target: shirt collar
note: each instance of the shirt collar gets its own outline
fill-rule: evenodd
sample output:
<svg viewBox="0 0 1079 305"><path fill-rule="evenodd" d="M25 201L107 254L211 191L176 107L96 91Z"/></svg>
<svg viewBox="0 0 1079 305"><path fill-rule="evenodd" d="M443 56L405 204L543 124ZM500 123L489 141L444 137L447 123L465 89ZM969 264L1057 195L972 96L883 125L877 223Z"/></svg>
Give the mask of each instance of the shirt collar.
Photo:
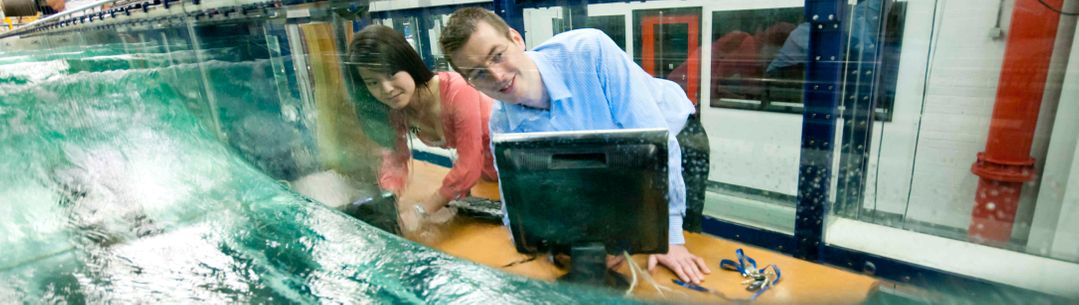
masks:
<svg viewBox="0 0 1079 305"><path fill-rule="evenodd" d="M525 52L532 60L538 69L544 86L547 90L552 103L558 101L570 98L572 95L567 86L562 73L554 66L544 54L533 51Z"/></svg>
<svg viewBox="0 0 1079 305"><path fill-rule="evenodd" d="M548 95L551 99L549 109L540 109L514 104L502 103L506 110L507 119L511 130L517 130L520 125L526 121L535 120L540 115L553 115L548 111L555 108L555 103L570 98L572 95L565 83L565 80L555 67L551 65L543 54L528 50L525 54L529 56L537 68L541 77L542 83Z"/></svg>

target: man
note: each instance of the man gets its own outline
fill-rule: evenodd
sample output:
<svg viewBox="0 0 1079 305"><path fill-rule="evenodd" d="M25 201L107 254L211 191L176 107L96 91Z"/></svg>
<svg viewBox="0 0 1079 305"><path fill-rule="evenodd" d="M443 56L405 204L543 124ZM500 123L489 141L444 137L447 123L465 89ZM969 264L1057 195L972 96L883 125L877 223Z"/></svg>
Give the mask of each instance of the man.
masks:
<svg viewBox="0 0 1079 305"><path fill-rule="evenodd" d="M470 84L500 102L493 107L490 123L492 133L505 133L663 127L671 131L668 148L670 180L669 197L669 250L667 254L649 256L648 268L653 272L657 263L666 266L686 282L699 283L710 270L704 261L687 250L682 232L686 193L682 173L681 149L675 136L687 126L687 118L696 111L682 89L675 83L654 78L634 63L613 41L600 31L592 29L575 30L560 34L527 53L520 33L511 28L498 16L481 8L463 8L452 15L440 39L440 43L452 66L464 75ZM703 128L692 128L702 135Z"/></svg>

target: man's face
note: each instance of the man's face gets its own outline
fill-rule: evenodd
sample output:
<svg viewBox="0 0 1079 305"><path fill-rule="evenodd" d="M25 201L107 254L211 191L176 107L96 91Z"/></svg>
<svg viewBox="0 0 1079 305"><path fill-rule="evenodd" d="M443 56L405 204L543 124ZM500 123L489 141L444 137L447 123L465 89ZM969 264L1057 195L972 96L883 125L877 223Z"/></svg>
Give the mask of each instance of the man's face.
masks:
<svg viewBox="0 0 1079 305"><path fill-rule="evenodd" d="M477 22L476 29L465 44L459 49L449 56L459 71L469 82L473 86L494 99L509 103L535 105L542 97L544 88L538 72L532 60L524 53L525 49L523 40L517 31L510 29L510 38L500 33L496 29L485 22Z"/></svg>

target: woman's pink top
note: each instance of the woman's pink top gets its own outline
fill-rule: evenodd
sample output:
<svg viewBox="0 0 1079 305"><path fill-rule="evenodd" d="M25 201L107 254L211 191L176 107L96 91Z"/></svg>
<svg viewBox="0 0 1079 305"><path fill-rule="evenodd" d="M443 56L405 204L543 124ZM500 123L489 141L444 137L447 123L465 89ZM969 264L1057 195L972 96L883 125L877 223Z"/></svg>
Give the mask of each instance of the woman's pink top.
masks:
<svg viewBox="0 0 1079 305"><path fill-rule="evenodd" d="M417 136L427 145L456 149L457 159L449 173L443 180L439 193L445 198L453 199L465 196L481 177L491 180L497 180L492 153L490 149L490 135L488 124L493 100L469 85L457 72L440 72L435 75L439 80L441 103L441 120L444 140L439 144ZM412 157L407 141L408 134L407 123L399 112L395 111L391 113L391 121L396 130L396 141L394 150L384 158L380 172L379 183L382 188L393 191L400 191L406 183L408 168L408 160Z"/></svg>

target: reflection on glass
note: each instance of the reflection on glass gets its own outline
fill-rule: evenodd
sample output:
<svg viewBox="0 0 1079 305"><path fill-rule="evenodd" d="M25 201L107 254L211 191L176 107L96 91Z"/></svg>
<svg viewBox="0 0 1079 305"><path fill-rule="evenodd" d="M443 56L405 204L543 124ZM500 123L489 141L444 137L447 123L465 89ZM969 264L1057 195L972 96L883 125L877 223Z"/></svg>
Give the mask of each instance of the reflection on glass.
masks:
<svg viewBox="0 0 1079 305"><path fill-rule="evenodd" d="M0 40L0 186L0 290L0 295L17 302L222 303L417 303L446 301L530 303L607 302L606 295L520 279L460 261L372 229L311 201L342 207L383 195L377 181L382 149L396 145L390 110L363 106L374 101L355 85L346 54L347 43L361 27L376 23L394 28L434 73L451 70L437 43L448 16L442 1L418 1L413 8L370 13L354 2L252 2L237 6L217 1L149 2L148 15L140 8L65 30ZM826 262L858 272L887 278L892 265L907 265L980 280L981 290L952 289L950 280L895 277L869 296L868 303L1039 303L1033 292L1075 297L1072 285L1079 256L1079 164L1076 160L1079 105L1079 54L1072 19L1051 11L1075 11L1076 1L932 1L851 0L842 19L847 41L841 61L844 77L836 122L835 172L821 249L858 252L864 256ZM524 11L527 43L534 46L576 25L600 29L649 74L676 82L694 102L711 151L705 214L754 229L791 234L798 208L797 187L802 153L800 145L811 19L797 1L592 1L584 23L572 22L573 10L543 1L517 1L531 6ZM1021 195L1009 202L985 200L1008 196L1000 189L981 188L971 166L993 141L1002 146L1020 147L1034 174L1017 186ZM1022 90L1045 86L1039 99L1040 109L994 112L1000 90ZM1037 116L1029 142L990 137L991 125L1022 124L999 113ZM1059 36L1008 42L1021 34L1010 27L1053 19ZM1028 52L1052 65L1003 68L1009 47ZM826 279L795 271L786 280L819 283ZM1034 70L1049 70L1044 81L1033 77L1001 82ZM416 142L412 148L460 157ZM740 235L737 242L762 243L757 238ZM1014 18L1017 13L1038 14L1036 20ZM998 228L991 238L983 234L986 225ZM1050 50L1034 47L1059 40ZM104 30L88 27L116 21ZM410 1L377 1L394 5Z"/></svg>
<svg viewBox="0 0 1079 305"><path fill-rule="evenodd" d="M565 302L608 303L620 300L606 293L528 280L457 259L390 235L317 203L287 187L313 175L335 171L336 183L311 183L347 204L375 188L370 140L363 134L343 70L341 37L351 20L339 20L331 8L292 8L303 12L287 22L284 10L275 6L204 6L171 1L171 9L150 1L145 11L173 16L169 21L145 20L142 8L116 20L115 28L48 33L6 44L0 51L0 196L0 295L9 303L304 303Z"/></svg>
<svg viewBox="0 0 1079 305"><path fill-rule="evenodd" d="M983 23L972 24L958 21L971 16L946 10L940 15L918 15L948 6L941 3L863 1L850 9L848 52L846 65L841 138L836 171L838 186L825 239L833 245L908 260L917 260L932 268L962 269L971 276L1028 289L1064 294L1071 288L1026 280L1018 276L993 274L1002 270L1014 270L1004 262L1025 261L1025 267L1066 277L1079 260L1079 249L1073 242L1076 231L1060 225L1074 205L1066 201L1069 171L1074 174L1074 112L1068 112L1067 91L1055 92L1054 86L1069 87L1063 79L1014 83L1009 78L1044 76L1065 67L1048 59L1049 53L1061 56L1053 46L1054 37L1044 31L1018 32L1014 40L1000 39L999 30L985 24L1000 26L1001 15L1009 13L1003 5L975 13ZM1057 27L1057 19L1037 1L1015 6L1011 25ZM998 181L1019 179L991 174L1025 166L1034 176L1005 188ZM947 302L1001 302L992 296L964 295L928 288L948 297ZM1036 91L1038 97L1018 103L1021 107L1003 108L999 105L1011 103L1016 92ZM1020 151L1015 156L990 155L993 146ZM989 55L991 48L1007 48L1004 54ZM965 258L959 262L936 262L954 256Z"/></svg>
<svg viewBox="0 0 1079 305"><path fill-rule="evenodd" d="M701 38L700 9L681 8L681 9L643 10L634 10L634 23L639 30L634 32L636 61L646 72L660 78L664 78L675 82L682 86L690 99L695 105L699 105L699 85L700 65L699 42Z"/></svg>
<svg viewBox="0 0 1079 305"><path fill-rule="evenodd" d="M741 109L778 109L801 113L801 92L804 79L805 53L808 41L808 24L803 23L803 9L795 7L770 9L713 12L713 20L721 20L713 24L711 91L710 106Z"/></svg>

